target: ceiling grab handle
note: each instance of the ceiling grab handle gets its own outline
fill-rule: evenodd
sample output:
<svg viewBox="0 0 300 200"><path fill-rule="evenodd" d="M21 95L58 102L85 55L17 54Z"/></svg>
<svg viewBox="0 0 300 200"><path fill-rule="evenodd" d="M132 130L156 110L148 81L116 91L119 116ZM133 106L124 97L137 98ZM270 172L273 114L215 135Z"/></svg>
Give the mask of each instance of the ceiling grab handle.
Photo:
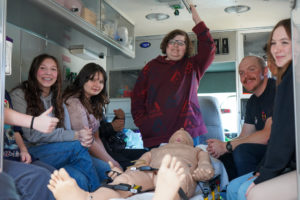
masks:
<svg viewBox="0 0 300 200"><path fill-rule="evenodd" d="M188 11L190 13L191 13L190 4L191 3L187 0L182 0L182 1L184 5Z"/></svg>
<svg viewBox="0 0 300 200"><path fill-rule="evenodd" d="M297 4L297 0L290 0L292 10L294 10L295 9Z"/></svg>

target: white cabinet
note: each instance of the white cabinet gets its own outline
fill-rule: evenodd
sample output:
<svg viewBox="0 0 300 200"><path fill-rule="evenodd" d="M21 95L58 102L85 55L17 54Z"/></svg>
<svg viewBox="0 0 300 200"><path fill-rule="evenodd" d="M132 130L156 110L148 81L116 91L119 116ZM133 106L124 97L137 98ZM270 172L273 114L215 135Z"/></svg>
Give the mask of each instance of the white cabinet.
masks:
<svg viewBox="0 0 300 200"><path fill-rule="evenodd" d="M134 59L130 59L125 57L121 55L118 55L112 56L111 70L123 70L142 69L146 64L146 63L155 58L159 55L161 54L160 45L161 42L163 38L163 36L150 36L148 37L136 37L135 47L136 53L136 55ZM147 48L142 48L140 45L145 42L147 42L151 45Z"/></svg>
<svg viewBox="0 0 300 200"><path fill-rule="evenodd" d="M35 34L42 38L53 41L69 50L73 46L77 46L79 45L91 52L100 57L107 56L108 52L101 49L103 45L111 49L116 53L122 54L131 58L135 57L134 43L135 39L134 30L134 24L109 5L106 1L102 0L9 0L7 3L7 20L8 22ZM111 25L107 25L110 21Z"/></svg>

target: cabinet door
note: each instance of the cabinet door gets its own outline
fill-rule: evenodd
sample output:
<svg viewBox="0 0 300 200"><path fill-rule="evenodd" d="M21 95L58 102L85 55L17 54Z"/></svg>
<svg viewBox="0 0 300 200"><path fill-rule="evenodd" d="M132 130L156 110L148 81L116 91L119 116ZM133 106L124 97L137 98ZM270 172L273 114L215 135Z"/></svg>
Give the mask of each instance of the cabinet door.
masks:
<svg viewBox="0 0 300 200"><path fill-rule="evenodd" d="M146 63L155 58L159 55L161 54L160 45L162 38L162 37L157 38L145 37L137 37L135 44L136 55L134 59L132 59L125 57L121 55L117 55L113 56L112 65L112 69L115 70L124 69L128 70L137 69L142 69L146 64ZM151 45L147 48L145 48L141 47L141 44L145 42L147 42Z"/></svg>
<svg viewBox="0 0 300 200"><path fill-rule="evenodd" d="M110 71L109 74L109 93L111 98L130 98L131 94L139 74L141 70L122 70L124 71L118 70L120 71Z"/></svg>
<svg viewBox="0 0 300 200"><path fill-rule="evenodd" d="M131 22L117 11L117 10L105 1L101 1L101 21L100 30L105 34L122 46L120 47L126 48L131 51L134 51L134 26L132 22Z"/></svg>

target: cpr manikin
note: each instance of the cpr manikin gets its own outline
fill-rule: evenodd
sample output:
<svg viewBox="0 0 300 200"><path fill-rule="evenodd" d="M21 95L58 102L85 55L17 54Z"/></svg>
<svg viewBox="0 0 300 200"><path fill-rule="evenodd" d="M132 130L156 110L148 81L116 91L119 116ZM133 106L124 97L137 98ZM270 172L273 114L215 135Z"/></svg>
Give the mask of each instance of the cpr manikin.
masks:
<svg viewBox="0 0 300 200"><path fill-rule="evenodd" d="M181 180L180 186L189 198L194 195L197 181L205 181L210 179L214 176L214 171L208 153L196 147L193 147L193 141L188 132L181 128L172 135L168 143L158 148L155 148L141 156L141 158L137 161L135 166L137 170L131 170L134 168L128 168L124 173L118 168L111 165L112 171L117 171L118 173L111 174L113 181L108 185L115 185L124 184L141 186L143 191L153 190L158 183L156 183L157 177L157 170L161 166L162 160L166 155L171 155L171 157L175 157L180 164L185 178ZM115 190L105 187L101 187L96 191L92 193L85 192L78 187L71 187L75 190L82 190L80 191L76 191L78 194L76 199L86 200L90 195L93 199L97 199L124 198L132 195L132 192L128 191ZM56 195L54 191L58 191L56 181L57 177L50 181L50 185L49 189L53 192L55 197L57 196L62 197L61 194ZM154 171L141 171L138 169L142 166L147 166ZM64 193L61 189L59 193ZM67 196L62 196L67 200ZM177 197L179 199L178 194Z"/></svg>

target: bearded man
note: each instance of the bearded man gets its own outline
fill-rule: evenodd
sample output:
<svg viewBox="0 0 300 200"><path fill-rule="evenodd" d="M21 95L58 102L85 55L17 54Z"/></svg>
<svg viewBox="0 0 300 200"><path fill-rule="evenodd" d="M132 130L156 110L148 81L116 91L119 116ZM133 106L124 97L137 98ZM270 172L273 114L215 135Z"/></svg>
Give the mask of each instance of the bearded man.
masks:
<svg viewBox="0 0 300 200"><path fill-rule="evenodd" d="M239 66L239 72L240 80L243 86L247 91L252 92L252 95L247 102L245 118L243 126L239 136L235 139L229 142L225 142L215 139L211 139L207 140L208 145L207 150L213 157L218 158L222 161L228 174L229 180L230 180L255 170L257 165L261 160L266 150L267 143L269 139L271 130L273 107L276 88L276 82L273 78L268 78L268 69L263 59L255 56L248 56L243 58Z"/></svg>

